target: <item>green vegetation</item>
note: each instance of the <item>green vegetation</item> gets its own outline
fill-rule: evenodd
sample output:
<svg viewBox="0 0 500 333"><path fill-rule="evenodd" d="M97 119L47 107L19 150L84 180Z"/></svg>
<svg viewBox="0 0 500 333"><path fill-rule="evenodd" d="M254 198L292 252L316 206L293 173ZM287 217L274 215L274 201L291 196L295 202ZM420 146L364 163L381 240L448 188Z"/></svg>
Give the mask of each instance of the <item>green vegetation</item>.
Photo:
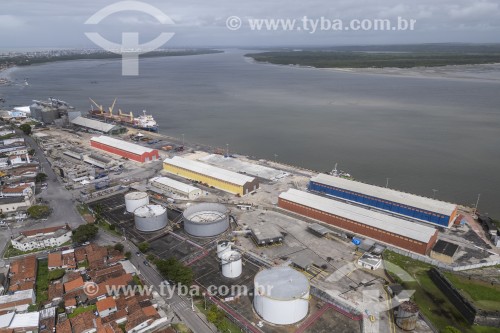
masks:
<svg viewBox="0 0 500 333"><path fill-rule="evenodd" d="M37 174L35 180L37 182L43 182L47 180L48 176L44 173L41 173L41 172Z"/></svg>
<svg viewBox="0 0 500 333"><path fill-rule="evenodd" d="M38 304L30 304L28 307L27 311L29 312L33 312L38 311Z"/></svg>
<svg viewBox="0 0 500 333"><path fill-rule="evenodd" d="M91 214L91 212L88 207L87 205L83 204L79 204L77 207L77 209L81 216L82 215Z"/></svg>
<svg viewBox="0 0 500 333"><path fill-rule="evenodd" d="M123 253L124 249L124 245L121 243L116 243L113 248L115 248L113 249Z"/></svg>
<svg viewBox="0 0 500 333"><path fill-rule="evenodd" d="M48 277L49 281L57 280L61 278L65 275L65 269L56 269L48 272Z"/></svg>
<svg viewBox="0 0 500 333"><path fill-rule="evenodd" d="M143 284L139 277L136 275L134 275L133 278L134 283L139 286L143 286Z"/></svg>
<svg viewBox="0 0 500 333"><path fill-rule="evenodd" d="M96 226L92 224L83 224L85 225L81 225L73 231L72 240L77 243L83 243L92 240L98 234L99 228Z"/></svg>
<svg viewBox="0 0 500 333"><path fill-rule="evenodd" d="M160 273L166 278L172 280L177 283L180 283L184 285L191 285L193 281L193 272L191 268L187 266L185 266L175 258L169 258L165 260L163 259L158 259L154 261Z"/></svg>
<svg viewBox="0 0 500 333"><path fill-rule="evenodd" d="M8 134L1 136L0 135L0 140L10 139L11 138L15 136L15 134L11 133L12 134Z"/></svg>
<svg viewBox="0 0 500 333"><path fill-rule="evenodd" d="M66 54L54 56L49 54L45 55L30 56L24 55L18 55L1 58L0 65L9 65L24 66L58 61L102 59L116 59L121 58L121 55L103 51L102 52L86 53L80 53L74 52ZM219 53L223 51L207 49L195 49L191 50L168 51L162 50L154 51L141 55L141 58L175 56L199 55L204 54Z"/></svg>
<svg viewBox="0 0 500 333"><path fill-rule="evenodd" d="M72 318L82 313L90 311L96 311L96 305L88 305L90 306L82 307L78 307L70 314L68 314L68 318Z"/></svg>
<svg viewBox="0 0 500 333"><path fill-rule="evenodd" d="M87 259L86 259L83 261L78 263L78 268L87 268L89 265L89 263Z"/></svg>
<svg viewBox="0 0 500 333"><path fill-rule="evenodd" d="M48 289L49 281L48 274L49 276L48 265L48 259L38 260L36 280L36 300L38 305L39 305L48 300Z"/></svg>
<svg viewBox="0 0 500 333"><path fill-rule="evenodd" d="M418 304L421 311L433 324L438 330L443 330L448 326L459 327L466 333L475 332L476 326L470 327L460 313L455 307L435 284L431 279L428 273L432 266L396 253L391 251L386 250L384 253L384 259L400 267L410 274L416 281L403 281L395 274L391 274L394 279L403 285L406 290L415 290L413 300Z"/></svg>
<svg viewBox="0 0 500 333"><path fill-rule="evenodd" d="M476 306L485 310L489 310L494 311L500 309L500 285L492 285L485 282L474 280L470 280L464 277L447 272L444 274L453 285L467 298L473 301Z"/></svg>
<svg viewBox="0 0 500 333"><path fill-rule="evenodd" d="M156 260L156 256L155 255L151 253L152 254L148 254L146 257L147 260L153 262Z"/></svg>
<svg viewBox="0 0 500 333"><path fill-rule="evenodd" d="M124 253L126 259L129 260L131 259L132 255L133 254L129 251L127 251L126 253L125 251L125 255Z"/></svg>
<svg viewBox="0 0 500 333"><path fill-rule="evenodd" d="M19 126L19 130L20 128L24 133L26 135L30 135L32 131L32 129L30 125L28 124L23 124Z"/></svg>
<svg viewBox="0 0 500 333"><path fill-rule="evenodd" d="M259 62L266 62L274 64L287 65L295 65L310 66L318 68L374 68L395 67L399 68L430 67L453 65L486 64L500 63L500 51L496 50L495 53L473 53L461 52L457 53L447 52L395 52L385 53L350 51L312 50L310 51L286 51L254 53L245 55Z"/></svg>
<svg viewBox="0 0 500 333"><path fill-rule="evenodd" d="M143 253L147 252L150 248L150 244L146 242L143 242L138 244L138 249Z"/></svg>
<svg viewBox="0 0 500 333"><path fill-rule="evenodd" d="M33 205L27 209L27 212L29 216L35 219L39 219L46 218L50 215L51 211L50 207L46 205Z"/></svg>
<svg viewBox="0 0 500 333"><path fill-rule="evenodd" d="M209 322L213 323L220 332L239 332L242 330L238 326L231 322L226 316L224 311L220 309L215 305L211 304L207 310L204 309L204 305L200 303L195 304L199 310L204 314Z"/></svg>
<svg viewBox="0 0 500 333"><path fill-rule="evenodd" d="M174 330L179 333L192 333L192 331L183 323L176 323L171 325Z"/></svg>

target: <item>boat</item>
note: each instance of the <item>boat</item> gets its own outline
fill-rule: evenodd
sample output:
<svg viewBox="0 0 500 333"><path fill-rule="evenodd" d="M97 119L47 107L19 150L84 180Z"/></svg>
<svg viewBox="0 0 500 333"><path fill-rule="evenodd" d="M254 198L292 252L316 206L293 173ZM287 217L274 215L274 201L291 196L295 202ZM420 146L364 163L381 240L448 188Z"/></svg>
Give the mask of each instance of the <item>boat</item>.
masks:
<svg viewBox="0 0 500 333"><path fill-rule="evenodd" d="M333 176L342 178L351 180L355 179L350 174L342 170L338 170L337 167L337 163L335 163L334 169L330 172L328 173Z"/></svg>
<svg viewBox="0 0 500 333"><path fill-rule="evenodd" d="M96 109L92 106L91 110L89 110L89 116L103 121L107 123L114 123L123 125L143 130L154 132L158 132L158 125L153 116L147 114L146 110L143 110L143 114L138 117L134 117L133 113L131 112L128 114L124 113L119 109L118 114L113 114L113 110L116 102L116 97L114 101L109 110L109 112L105 112L102 106L97 104L96 102L91 99L92 104L98 108Z"/></svg>

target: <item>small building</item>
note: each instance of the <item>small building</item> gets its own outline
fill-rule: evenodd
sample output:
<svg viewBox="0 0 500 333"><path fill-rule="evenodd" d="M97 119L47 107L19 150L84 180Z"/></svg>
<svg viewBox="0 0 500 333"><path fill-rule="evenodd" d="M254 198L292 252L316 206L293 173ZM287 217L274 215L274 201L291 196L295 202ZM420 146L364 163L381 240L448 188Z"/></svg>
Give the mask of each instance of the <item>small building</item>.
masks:
<svg viewBox="0 0 500 333"><path fill-rule="evenodd" d="M32 255L11 262L9 276L9 292L16 292L22 290L29 290L34 288L36 278L37 266L37 261L36 256Z"/></svg>
<svg viewBox="0 0 500 333"><path fill-rule="evenodd" d="M68 224L64 226L59 226L40 229L23 231L20 235L11 241L13 247L22 251L27 251L49 247L60 246L71 240L72 231Z"/></svg>
<svg viewBox="0 0 500 333"><path fill-rule="evenodd" d="M357 263L360 267L372 270L377 270L375 269L381 268L380 267L382 263L382 258L379 256L374 255L370 253L366 252L358 259Z"/></svg>
<svg viewBox="0 0 500 333"><path fill-rule="evenodd" d="M127 132L127 128L123 126L114 124L107 123L92 119L86 118L80 116L70 120L71 124L76 127L86 129L84 130L89 130L109 135L117 135L122 134Z"/></svg>
<svg viewBox="0 0 500 333"><path fill-rule="evenodd" d="M68 293L72 291L80 289L84 287L84 282L82 277L80 275L79 277L75 279L68 282L64 283L64 289L65 293Z"/></svg>
<svg viewBox="0 0 500 333"><path fill-rule="evenodd" d="M112 168L115 164L114 160L110 159L98 154L92 153L93 154L84 155L83 157L83 161L91 165L95 166L99 168L104 169Z"/></svg>
<svg viewBox="0 0 500 333"><path fill-rule="evenodd" d="M245 195L256 190L260 186L256 178L247 176L242 174L220 168L200 162L184 158L175 155L173 158L168 158L163 161L163 167L165 171L185 178L197 181L230 193L241 195Z"/></svg>
<svg viewBox="0 0 500 333"><path fill-rule="evenodd" d="M0 213L5 215L7 219L12 219L20 217L33 204L32 200L24 197L5 197L0 199Z"/></svg>
<svg viewBox="0 0 500 333"><path fill-rule="evenodd" d="M449 242L442 240L438 240L432 249L430 255L431 258L435 259L448 264L452 264L459 249L459 245Z"/></svg>
<svg viewBox="0 0 500 333"><path fill-rule="evenodd" d="M202 191L198 188L175 180L167 177L156 177L149 180L150 185L161 190L162 191L167 194L177 194L186 197L190 200L194 200L198 198L202 195Z"/></svg>
<svg viewBox="0 0 500 333"><path fill-rule="evenodd" d="M318 223L312 223L308 225L308 230L312 231L315 235L322 237L324 237L328 235L330 231L330 230L323 226Z"/></svg>
<svg viewBox="0 0 500 333"><path fill-rule="evenodd" d="M106 136L100 136L91 138L90 143L93 148L101 149L101 150L141 163L158 160L159 158L159 154L157 150L149 148L136 144L122 140L117 139Z"/></svg>
<svg viewBox="0 0 500 333"><path fill-rule="evenodd" d="M103 299L98 301L97 300L96 306L100 317L103 318L108 316L116 312L117 310L117 306L116 302L113 297L107 297Z"/></svg>
<svg viewBox="0 0 500 333"><path fill-rule="evenodd" d="M17 291L11 294L0 296L0 312L13 311L11 310L19 311L23 311L27 310L28 306L36 301L35 297L35 293L33 289L29 289L27 290Z"/></svg>
<svg viewBox="0 0 500 333"><path fill-rule="evenodd" d="M250 229L252 238L258 246L265 246L269 245L280 244L284 240L284 236L275 226L268 224L264 224L257 226L252 226Z"/></svg>

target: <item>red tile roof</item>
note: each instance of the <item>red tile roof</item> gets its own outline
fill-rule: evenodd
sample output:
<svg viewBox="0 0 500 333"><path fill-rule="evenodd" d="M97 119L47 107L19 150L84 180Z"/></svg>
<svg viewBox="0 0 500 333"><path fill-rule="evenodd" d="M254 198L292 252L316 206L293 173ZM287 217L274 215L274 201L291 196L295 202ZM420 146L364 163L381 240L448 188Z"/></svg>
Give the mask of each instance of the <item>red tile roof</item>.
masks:
<svg viewBox="0 0 500 333"><path fill-rule="evenodd" d="M84 286L84 282L82 277L80 275L78 278L68 282L64 284L64 289L66 293L76 289L82 288Z"/></svg>
<svg viewBox="0 0 500 333"><path fill-rule="evenodd" d="M62 259L61 252L56 252L54 253L50 253L48 256L48 268L55 267L57 268L62 266Z"/></svg>

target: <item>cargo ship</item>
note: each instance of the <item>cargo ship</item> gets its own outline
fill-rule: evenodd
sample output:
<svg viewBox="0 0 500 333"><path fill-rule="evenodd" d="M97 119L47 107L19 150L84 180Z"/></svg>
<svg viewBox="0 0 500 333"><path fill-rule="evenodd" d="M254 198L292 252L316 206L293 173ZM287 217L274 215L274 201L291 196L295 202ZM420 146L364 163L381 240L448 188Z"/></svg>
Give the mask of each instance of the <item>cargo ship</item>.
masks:
<svg viewBox="0 0 500 333"><path fill-rule="evenodd" d="M110 108L109 106L109 112L105 112L102 106L97 104L96 102L90 99L93 105L97 106L97 109L92 108L89 112L90 117L98 119L108 123L115 123L143 130L154 132L158 132L158 125L152 115L148 115L144 109L143 114L135 118L132 112L128 114L124 113L120 110L119 110L118 114L113 114L113 110L116 102L116 98Z"/></svg>

